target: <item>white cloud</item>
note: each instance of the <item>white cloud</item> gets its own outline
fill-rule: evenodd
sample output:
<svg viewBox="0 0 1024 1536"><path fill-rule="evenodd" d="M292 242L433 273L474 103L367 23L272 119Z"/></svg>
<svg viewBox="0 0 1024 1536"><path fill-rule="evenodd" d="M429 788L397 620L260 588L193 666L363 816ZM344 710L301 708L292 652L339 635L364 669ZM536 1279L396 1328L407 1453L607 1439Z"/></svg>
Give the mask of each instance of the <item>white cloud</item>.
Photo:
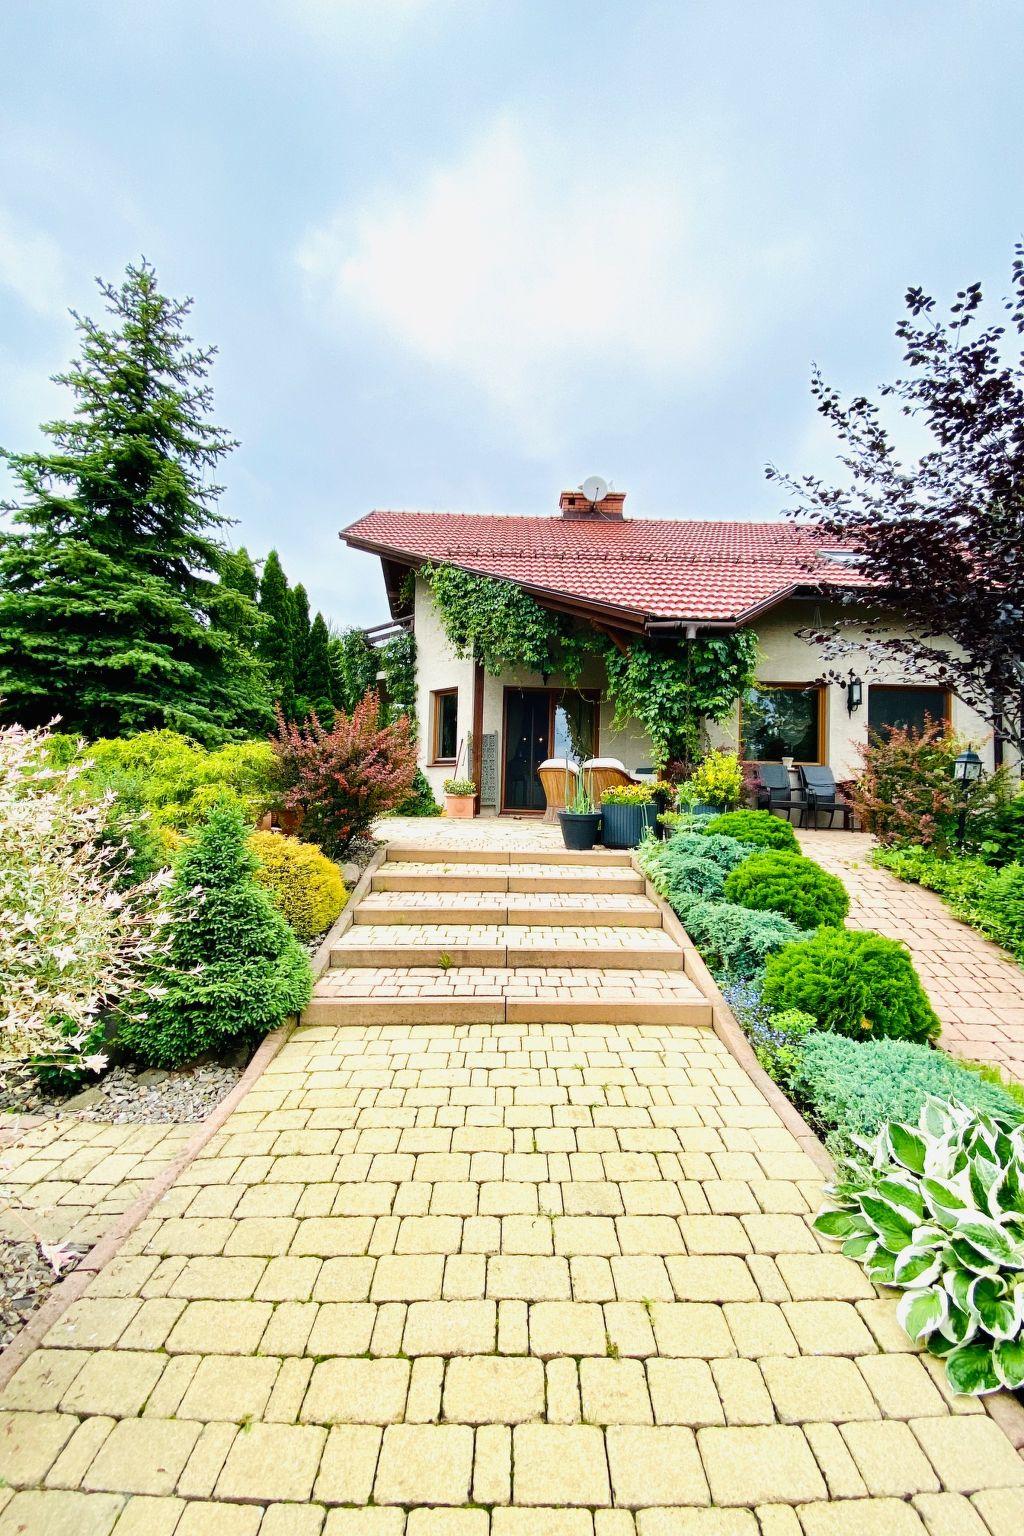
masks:
<svg viewBox="0 0 1024 1536"><path fill-rule="evenodd" d="M471 382L516 426L527 447L543 454L555 447L569 403L600 398L614 403L616 374L629 369L659 380L698 379L718 370L751 323L733 297L747 283L803 267L802 251L766 238L755 251L741 207L737 224L704 163L688 164L684 153L669 161L652 151L644 169L609 162L596 146L581 163L552 134L536 134L506 115L495 121L459 161L431 172L421 186L408 193L385 192L309 231L297 254L315 299L343 323L354 313L375 322L423 360Z"/></svg>
<svg viewBox="0 0 1024 1536"><path fill-rule="evenodd" d="M64 258L59 247L51 237L17 220L0 208L0 286L8 289L25 305L36 313L47 316L55 315L66 307L67 283Z"/></svg>

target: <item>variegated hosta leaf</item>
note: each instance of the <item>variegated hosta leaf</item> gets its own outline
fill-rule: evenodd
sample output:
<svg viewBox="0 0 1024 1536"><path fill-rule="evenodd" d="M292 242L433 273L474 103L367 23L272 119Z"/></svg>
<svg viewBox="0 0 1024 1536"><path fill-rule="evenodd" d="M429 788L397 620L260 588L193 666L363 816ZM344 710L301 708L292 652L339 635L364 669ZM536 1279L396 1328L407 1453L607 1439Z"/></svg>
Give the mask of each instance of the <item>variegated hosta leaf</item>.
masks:
<svg viewBox="0 0 1024 1536"><path fill-rule="evenodd" d="M979 1342L973 1342L953 1350L946 1358L946 1371L949 1382L956 1392L963 1394L984 1394L998 1389L1002 1383L996 1369L993 1350L990 1345Z"/></svg>
<svg viewBox="0 0 1024 1536"><path fill-rule="evenodd" d="M993 1360L996 1372L1002 1384L1013 1391L1024 1387L1024 1339L1019 1337L1012 1340L1002 1340L997 1343L993 1352Z"/></svg>
<svg viewBox="0 0 1024 1536"><path fill-rule="evenodd" d="M935 1250L911 1245L900 1252L894 1263L892 1277L893 1283L899 1286L931 1286L941 1275L941 1257Z"/></svg>
<svg viewBox="0 0 1024 1536"><path fill-rule="evenodd" d="M897 1320L912 1339L919 1340L925 1338L944 1323L949 1310L949 1298L939 1287L919 1290L907 1291L900 1300L897 1307Z"/></svg>

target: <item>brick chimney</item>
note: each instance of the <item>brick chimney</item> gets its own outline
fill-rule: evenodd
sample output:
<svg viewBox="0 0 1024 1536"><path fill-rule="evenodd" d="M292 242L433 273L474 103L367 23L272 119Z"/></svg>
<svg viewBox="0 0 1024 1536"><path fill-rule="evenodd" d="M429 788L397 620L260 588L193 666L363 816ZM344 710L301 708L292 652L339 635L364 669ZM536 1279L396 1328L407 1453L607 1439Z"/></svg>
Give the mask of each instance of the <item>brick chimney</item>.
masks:
<svg viewBox="0 0 1024 1536"><path fill-rule="evenodd" d="M597 521L624 520L623 506L626 493L609 491L600 502L592 502L580 491L567 490L560 493L560 512L563 520L592 520Z"/></svg>

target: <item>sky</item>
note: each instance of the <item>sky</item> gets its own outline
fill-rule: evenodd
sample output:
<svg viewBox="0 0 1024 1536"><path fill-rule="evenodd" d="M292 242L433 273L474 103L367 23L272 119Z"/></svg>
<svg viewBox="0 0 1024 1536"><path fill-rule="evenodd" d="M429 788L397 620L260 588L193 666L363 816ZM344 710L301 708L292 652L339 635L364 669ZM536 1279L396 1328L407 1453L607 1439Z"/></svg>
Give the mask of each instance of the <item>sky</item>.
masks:
<svg viewBox="0 0 1024 1536"><path fill-rule="evenodd" d="M0 0L0 445L18 451L40 443L38 423L63 411L61 392L47 380L76 349L69 309L100 312L93 282L145 254L172 295L194 295L193 334L216 347L215 416L242 444L222 468L231 540L262 556L272 547L334 625L371 624L388 616L378 562L339 543L338 530L373 507L551 514L561 491L599 473L624 492L632 515L758 519L780 514L782 493L764 479L765 464L831 476L836 459L808 392L814 362L842 392L868 391L898 370L894 329L907 286L918 283L942 299L975 279L995 298L1006 291L1014 244L1023 234L1024 7L1016 0L217 0Z"/></svg>

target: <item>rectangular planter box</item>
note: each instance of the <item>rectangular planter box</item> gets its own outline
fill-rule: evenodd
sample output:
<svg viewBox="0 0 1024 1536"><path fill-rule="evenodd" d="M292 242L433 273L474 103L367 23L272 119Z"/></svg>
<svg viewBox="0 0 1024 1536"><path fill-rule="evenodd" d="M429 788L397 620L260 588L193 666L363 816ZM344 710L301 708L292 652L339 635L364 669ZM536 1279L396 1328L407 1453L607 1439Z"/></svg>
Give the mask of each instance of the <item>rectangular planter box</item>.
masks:
<svg viewBox="0 0 1024 1536"><path fill-rule="evenodd" d="M602 807L602 840L607 848L633 848L637 846L647 830L656 827L657 806L651 802L646 804L632 805L604 803Z"/></svg>

